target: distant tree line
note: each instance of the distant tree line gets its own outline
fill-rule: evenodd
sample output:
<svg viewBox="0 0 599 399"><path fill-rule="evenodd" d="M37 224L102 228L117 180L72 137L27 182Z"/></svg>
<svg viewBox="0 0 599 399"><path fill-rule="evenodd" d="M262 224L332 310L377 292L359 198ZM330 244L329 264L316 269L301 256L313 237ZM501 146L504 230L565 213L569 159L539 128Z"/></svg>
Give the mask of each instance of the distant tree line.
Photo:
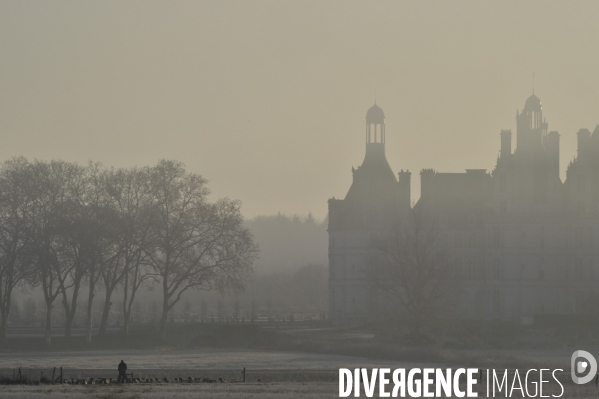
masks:
<svg viewBox="0 0 599 399"><path fill-rule="evenodd" d="M99 164L80 165L63 161L29 161L24 158L13 158L0 166L0 341L5 341L13 290L21 285L41 288L45 303L45 340L50 345L53 307L57 301L63 305L65 317L65 336L70 337L82 290L87 292L86 326L87 342L91 341L93 302L98 292L103 292L103 309L99 329L100 334L105 334L113 296L118 289L122 294L123 331L127 333L136 294L145 283L157 284L162 292L160 334L165 337L168 313L189 289L241 289L252 271L252 265L257 255L257 247L248 228L244 226L239 202L224 198L210 203L205 178L187 171L180 162L163 160L153 167L135 168L106 168Z"/></svg>
<svg viewBox="0 0 599 399"><path fill-rule="evenodd" d="M264 215L255 217L246 221L246 226L251 229L256 241L260 246L260 258L256 263L256 271L264 273L294 273L299 267L309 264L328 264L328 219L318 220L310 214L304 217L296 215L290 216L279 213L275 215Z"/></svg>

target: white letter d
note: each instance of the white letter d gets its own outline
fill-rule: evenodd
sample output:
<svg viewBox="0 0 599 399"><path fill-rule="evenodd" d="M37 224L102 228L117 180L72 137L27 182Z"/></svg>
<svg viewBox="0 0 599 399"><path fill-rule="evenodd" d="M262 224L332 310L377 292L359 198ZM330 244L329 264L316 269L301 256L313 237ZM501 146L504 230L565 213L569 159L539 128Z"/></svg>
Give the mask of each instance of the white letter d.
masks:
<svg viewBox="0 0 599 399"><path fill-rule="evenodd" d="M339 370L339 397L349 397L352 391L352 372L348 369L343 368ZM347 378L347 385L345 382Z"/></svg>

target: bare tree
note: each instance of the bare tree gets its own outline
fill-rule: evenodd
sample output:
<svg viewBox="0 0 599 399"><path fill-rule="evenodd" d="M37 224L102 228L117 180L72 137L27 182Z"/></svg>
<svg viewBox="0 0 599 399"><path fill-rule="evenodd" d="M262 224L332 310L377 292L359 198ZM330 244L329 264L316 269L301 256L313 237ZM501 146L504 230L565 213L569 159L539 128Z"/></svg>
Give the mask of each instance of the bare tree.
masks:
<svg viewBox="0 0 599 399"><path fill-rule="evenodd" d="M94 247L96 243L94 241L97 226L90 216L90 210L87 205L87 195L88 181L86 170L78 165L70 165L66 195L62 199L62 209L61 216L56 224L57 232L57 246L58 262L54 263L55 274L60 288L65 315L65 337L71 337L72 329L76 314L79 296L85 276L88 275L89 266L93 259L95 251Z"/></svg>
<svg viewBox="0 0 599 399"><path fill-rule="evenodd" d="M103 268L110 268L119 261L119 254L118 238L120 222L116 210L111 205L110 197L107 190L107 184L110 173L97 164L90 164L87 169L88 179L86 194L85 218L89 227L82 235L85 244L84 248L87 260L86 275L88 290L88 295L86 325L86 342L90 344L92 337L93 313L93 302L96 291L96 286L102 276Z"/></svg>
<svg viewBox="0 0 599 399"><path fill-rule="evenodd" d="M459 280L452 261L451 255L441 241L440 231L435 217L427 214L421 209L415 209L393 223L388 235L373 239L374 250L366 269L366 273L372 285L388 295L384 298L392 300L391 306L401 314L407 316L413 333L417 339L421 338L423 327L437 317L449 312L460 292Z"/></svg>
<svg viewBox="0 0 599 399"><path fill-rule="evenodd" d="M46 304L45 337L46 344L50 346L51 338L52 312L53 303L62 291L71 287L65 276L69 269L61 260L62 243L59 237L60 225L68 208L66 201L69 196L69 185L79 171L78 167L63 161L42 162L36 160L31 165L31 174L28 179L28 190L31 200L31 207L28 213L28 225L30 237L29 250L35 264L35 282L41 286Z"/></svg>
<svg viewBox="0 0 599 399"><path fill-rule="evenodd" d="M114 210L106 207L93 197L91 201L80 207L80 212L77 216L67 227L64 239L68 243L69 249L66 253L71 264L69 279L73 287L70 306L64 306L67 317L65 335L70 336L77 303L77 294L82 282L86 280L88 287L88 295L86 325L86 341L91 343L91 336L93 313L93 301L96 290L96 286L104 267L109 267L119 259L116 246L116 217ZM64 302L68 300L65 292L63 291Z"/></svg>
<svg viewBox="0 0 599 399"><path fill-rule="evenodd" d="M127 335L133 305L137 291L149 278L145 249L147 245L151 218L151 200L147 168L139 169L121 169L111 172L107 180L107 191L110 197L112 205L119 219L117 237L118 261L105 268L102 275L106 293L105 305L100 329L101 333L105 332L109 312L111 305L111 296L115 288L119 285L123 285L123 311L124 319L123 332Z"/></svg>
<svg viewBox="0 0 599 399"><path fill-rule="evenodd" d="M4 163L0 172L0 343L5 343L7 321L10 314L12 293L14 288L23 281L31 272L30 264L26 250L30 237L26 226L27 216L31 203L28 191L26 186L29 172L29 164L25 158L15 158Z"/></svg>
<svg viewBox="0 0 599 399"><path fill-rule="evenodd" d="M184 292L191 288L208 289L242 288L247 277L252 270L252 265L257 253L257 248L248 229L244 228L239 202L226 199L219 200L215 203L209 203L207 199L209 192L205 185L206 181L199 175L187 173L180 162L162 160L150 172L154 217L152 227L152 236L148 251L148 259L153 270L153 276L160 283L163 293L162 313L160 327L161 336L165 340L168 313L178 302Z"/></svg>

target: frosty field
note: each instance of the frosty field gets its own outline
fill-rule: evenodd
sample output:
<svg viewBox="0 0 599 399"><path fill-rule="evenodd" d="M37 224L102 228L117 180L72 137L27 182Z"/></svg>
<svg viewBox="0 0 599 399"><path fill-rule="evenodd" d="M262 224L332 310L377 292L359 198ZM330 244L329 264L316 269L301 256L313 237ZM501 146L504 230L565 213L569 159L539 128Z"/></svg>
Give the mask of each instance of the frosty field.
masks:
<svg viewBox="0 0 599 399"><path fill-rule="evenodd" d="M64 379L81 378L117 377L116 367L121 358L128 363L128 371L141 378L154 378L197 377L222 378L226 381L241 381L238 383L216 384L130 384L123 386L35 385L29 386L9 385L0 387L0 398L75 398L80 397L103 398L189 398L196 397L219 398L251 398L304 397L308 398L334 397L338 396L337 375L339 367L390 367L413 366L417 364L374 360L349 356L242 350L206 350L156 350L134 351L6 353L0 354L0 375L12 377L15 368L22 367L22 372L35 381L39 379L43 371L45 377L51 377L53 367L63 367ZM242 383L242 368L246 367L246 384Z"/></svg>
<svg viewBox="0 0 599 399"><path fill-rule="evenodd" d="M208 384L192 383L104 385L0 385L0 397L17 399L34 398L54 399L65 398L133 399L138 398L158 399L195 398L329 398L338 397L338 368L375 367L401 368L424 367L454 367L460 365L460 359L489 359L490 364L497 359L512 360L520 365L561 367L567 369L571 348L557 348L553 350L524 350L448 351L449 357L457 361L442 364L392 361L350 356L234 349L101 351L0 353L0 376L12 377L15 369L21 368L31 381L37 382L41 376L51 377L53 369L63 367L63 378L117 378L116 366L122 358L128 365L128 371L140 378L167 378L171 381L176 377L188 378L205 377L216 379L222 378L229 383ZM570 383L563 397L596 397L599 390L594 386L576 386ZM241 370L246 367L246 383L242 382Z"/></svg>

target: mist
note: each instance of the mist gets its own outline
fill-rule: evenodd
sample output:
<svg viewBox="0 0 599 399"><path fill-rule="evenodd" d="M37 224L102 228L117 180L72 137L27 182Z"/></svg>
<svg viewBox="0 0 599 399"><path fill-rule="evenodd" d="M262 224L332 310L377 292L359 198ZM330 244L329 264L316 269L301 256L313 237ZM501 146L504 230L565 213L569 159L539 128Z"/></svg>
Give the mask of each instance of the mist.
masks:
<svg viewBox="0 0 599 399"><path fill-rule="evenodd" d="M113 1L93 2L0 0L0 397L6 397L209 397L340 397L364 394L379 384L381 398L392 369L395 389L436 388L440 397L441 382L428 383L427 372L459 371L452 387L489 395L489 383L505 397L528 395L531 381L555 396L594 397L599 347L599 74L599 3L544 1L250 1ZM496 372L507 377L508 385L495 386ZM543 380L543 370L551 370L552 380Z"/></svg>
<svg viewBox="0 0 599 399"><path fill-rule="evenodd" d="M0 5L0 44L2 65L0 107L0 128L4 134L2 160L15 155L44 159L62 159L83 163L92 160L115 166L150 165L163 158L182 160L190 170L209 178L214 195L242 199L247 217L285 213L326 217L326 198L343 196L351 180L347 171L362 160L364 111L377 100L386 111L390 166L418 171L423 168L457 172L467 168L492 169L497 155L497 133L514 127L515 112L535 85L551 124L550 129L562 133L562 165L575 157L575 133L582 127L593 127L599 121L595 108L599 94L596 71L599 32L594 19L598 6L591 2L459 2L459 6L445 2L307 2L282 4L278 2L181 2L176 5L154 2L103 2L99 4L47 3L3 1ZM419 181L414 180L413 201L419 199Z"/></svg>

